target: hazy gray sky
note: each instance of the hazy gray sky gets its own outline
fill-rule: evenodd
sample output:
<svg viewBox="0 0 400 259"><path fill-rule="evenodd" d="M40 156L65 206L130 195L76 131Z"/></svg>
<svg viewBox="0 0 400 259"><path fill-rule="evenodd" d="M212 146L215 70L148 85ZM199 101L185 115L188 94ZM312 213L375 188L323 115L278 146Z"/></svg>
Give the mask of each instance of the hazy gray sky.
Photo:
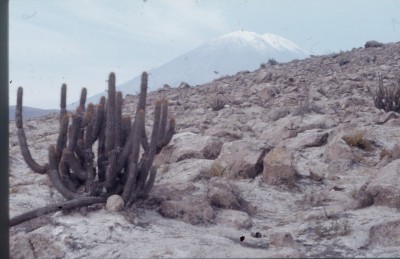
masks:
<svg viewBox="0 0 400 259"><path fill-rule="evenodd" d="M9 46L10 70L10 105L15 104L17 86L24 86L24 105L41 108L59 108L60 87L62 83L68 83L67 103L78 100L81 87L87 87L89 97L106 89L105 81L110 71L115 71L117 78L117 84L127 81L142 72L158 66L208 41L230 32L242 29L259 33L273 33L289 39L311 54L323 54L348 50L357 47L362 47L367 40L375 40L386 43L400 41L400 0L195 0L65 0L61 1L49 0L10 0L10 42Z"/></svg>

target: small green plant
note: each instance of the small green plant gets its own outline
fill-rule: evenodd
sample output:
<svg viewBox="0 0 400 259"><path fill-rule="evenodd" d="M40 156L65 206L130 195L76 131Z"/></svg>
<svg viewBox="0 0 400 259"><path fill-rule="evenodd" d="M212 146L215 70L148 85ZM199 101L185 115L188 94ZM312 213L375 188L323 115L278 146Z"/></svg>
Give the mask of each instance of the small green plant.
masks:
<svg viewBox="0 0 400 259"><path fill-rule="evenodd" d="M350 135L345 136L342 138L348 145L352 147L356 147L366 151L370 151L373 149L371 144L370 141L365 138L365 136L364 132L360 131L358 131Z"/></svg>

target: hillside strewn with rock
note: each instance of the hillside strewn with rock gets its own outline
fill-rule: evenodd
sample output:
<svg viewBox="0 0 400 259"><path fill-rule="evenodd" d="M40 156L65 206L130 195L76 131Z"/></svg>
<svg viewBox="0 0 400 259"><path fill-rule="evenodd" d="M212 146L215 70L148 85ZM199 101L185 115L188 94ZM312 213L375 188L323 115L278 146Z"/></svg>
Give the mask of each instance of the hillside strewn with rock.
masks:
<svg viewBox="0 0 400 259"><path fill-rule="evenodd" d="M386 112L375 107L372 96L378 85L378 74L382 73L384 85L397 85L400 78L400 42L379 47L359 48L344 52L281 64L266 63L253 72L245 71L196 87L165 88L148 94L146 113L152 115L155 100L163 96L170 100L170 112L176 117L176 133L170 143L155 159L159 168L156 181L148 199L129 209L118 211L100 204L66 213L59 212L41 217L11 228L10 236L12 258L65 258L204 257L213 258L220 257L399 257L400 240L400 114L393 112ZM15 125L10 122L10 217L15 216L32 209L62 201L62 197L52 186L47 176L33 173L24 162L20 153ZM56 142L58 130L58 114L25 121L25 129L32 154L38 162L46 162L48 145ZM123 112L133 114L138 100L138 96L127 95ZM146 116L146 127L150 132L153 116Z"/></svg>

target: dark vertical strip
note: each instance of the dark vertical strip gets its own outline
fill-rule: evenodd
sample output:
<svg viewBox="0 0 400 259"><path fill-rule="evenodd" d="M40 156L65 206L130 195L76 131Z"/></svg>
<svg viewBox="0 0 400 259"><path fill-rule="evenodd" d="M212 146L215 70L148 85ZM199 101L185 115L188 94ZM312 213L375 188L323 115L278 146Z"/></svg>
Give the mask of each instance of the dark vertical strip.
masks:
<svg viewBox="0 0 400 259"><path fill-rule="evenodd" d="M8 130L9 121L8 110L9 103L8 96L9 96L8 89L9 84L8 57L8 19L9 1L0 1L0 99L0 157L0 209L0 258L10 258L9 247L9 208L8 204L9 198L9 183L8 174L9 169L8 152L9 142L8 135L9 137Z"/></svg>

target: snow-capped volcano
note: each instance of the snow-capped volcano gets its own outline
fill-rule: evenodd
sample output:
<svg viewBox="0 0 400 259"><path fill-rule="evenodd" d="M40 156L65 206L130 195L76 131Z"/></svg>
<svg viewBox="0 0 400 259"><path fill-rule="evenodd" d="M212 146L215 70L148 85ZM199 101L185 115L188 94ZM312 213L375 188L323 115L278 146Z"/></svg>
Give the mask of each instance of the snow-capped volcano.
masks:
<svg viewBox="0 0 400 259"><path fill-rule="evenodd" d="M196 85L205 83L226 75L232 75L243 70L254 70L270 59L274 59L279 62L286 62L296 59L302 59L308 57L308 54L295 44L287 39L273 34L267 34L261 35L254 32L244 31L237 31L225 35L205 43L191 51L180 56L156 68L149 70L149 91L161 88L165 83L173 87L177 87L182 82L186 82L191 85ZM140 75L116 87L125 94L132 94L139 90L140 84ZM97 103L99 97L106 94L101 93L88 99L88 101Z"/></svg>

